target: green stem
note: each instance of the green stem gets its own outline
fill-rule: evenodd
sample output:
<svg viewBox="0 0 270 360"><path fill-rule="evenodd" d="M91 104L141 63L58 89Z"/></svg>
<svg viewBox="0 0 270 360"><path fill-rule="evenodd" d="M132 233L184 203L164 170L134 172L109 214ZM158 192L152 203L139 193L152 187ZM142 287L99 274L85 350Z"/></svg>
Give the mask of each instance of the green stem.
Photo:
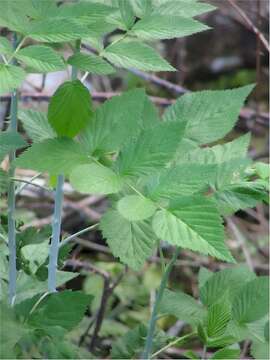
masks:
<svg viewBox="0 0 270 360"><path fill-rule="evenodd" d="M92 225L77 232L69 236L65 239L59 243L59 248L60 248L64 246L75 238L95 228L100 224L98 223L93 225Z"/></svg>
<svg viewBox="0 0 270 360"><path fill-rule="evenodd" d="M8 188L8 236L9 258L9 302L11 306L14 303L16 294L16 278L17 274L16 263L16 234L15 211L15 203L16 199L15 194L15 185L13 181L10 181ZM10 124L9 131L17 131L17 123L18 101L18 94L17 90L13 90L11 101L10 118ZM15 173L15 169L12 163L16 155L15 151L11 151L9 155L10 170L9 171L9 177L13 177ZM16 48L17 42L17 37L14 33L13 42L13 47Z"/></svg>
<svg viewBox="0 0 270 360"><path fill-rule="evenodd" d="M170 263L167 266L164 273L163 273L159 289L157 293L155 301L150 320L148 328L148 330L145 347L141 358L144 359L150 359L151 355L153 341L157 317L159 306L163 296L164 291L166 287L170 273L177 258L181 249L177 248Z"/></svg>
<svg viewBox="0 0 270 360"><path fill-rule="evenodd" d="M63 193L64 175L59 175L57 179L57 185L55 193L55 201L53 218L52 229L52 238L49 253L48 277L48 290L51 294L51 292L56 292L56 279L57 267L59 247L61 228L61 216L63 197Z"/></svg>
<svg viewBox="0 0 270 360"><path fill-rule="evenodd" d="M151 358L155 358L155 357L169 348L177 344L182 343L196 334L195 332L188 334L176 339L165 346L156 352L151 356Z"/></svg>

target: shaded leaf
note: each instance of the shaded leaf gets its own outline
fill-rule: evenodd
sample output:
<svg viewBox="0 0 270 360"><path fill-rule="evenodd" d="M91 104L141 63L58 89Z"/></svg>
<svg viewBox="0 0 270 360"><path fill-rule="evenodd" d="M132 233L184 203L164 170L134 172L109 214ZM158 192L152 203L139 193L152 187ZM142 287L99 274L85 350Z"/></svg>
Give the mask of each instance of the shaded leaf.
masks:
<svg viewBox="0 0 270 360"><path fill-rule="evenodd" d="M2 94L10 92L19 87L22 83L25 77L25 73L24 70L17 66L13 65L8 65L0 63L0 94Z"/></svg>
<svg viewBox="0 0 270 360"><path fill-rule="evenodd" d="M72 65L81 70L86 71L90 73L101 75L105 75L110 74L115 72L114 68L107 62L100 57L92 54L91 55L87 54L88 55L81 53L77 53L68 58L68 62L71 66Z"/></svg>
<svg viewBox="0 0 270 360"><path fill-rule="evenodd" d="M120 214L125 218L131 221L135 221L142 220L146 219L152 216L156 210L156 207L153 202L152 202L148 199L138 195L129 195L120 199L117 204L117 208Z"/></svg>
<svg viewBox="0 0 270 360"><path fill-rule="evenodd" d="M16 132L10 131L1 131L0 134L0 163L9 152L26 146L27 144L24 140L21 135Z"/></svg>

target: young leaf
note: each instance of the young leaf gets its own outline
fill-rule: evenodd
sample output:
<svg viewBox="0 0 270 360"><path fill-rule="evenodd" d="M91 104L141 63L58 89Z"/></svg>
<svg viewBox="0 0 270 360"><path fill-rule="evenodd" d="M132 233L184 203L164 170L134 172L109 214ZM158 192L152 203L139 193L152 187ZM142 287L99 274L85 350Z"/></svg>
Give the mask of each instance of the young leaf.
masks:
<svg viewBox="0 0 270 360"><path fill-rule="evenodd" d="M144 18L138 21L132 28L131 33L139 37L147 40L152 39L168 39L190 35L201 31L209 29L209 27L195 20L178 16L154 14Z"/></svg>
<svg viewBox="0 0 270 360"><path fill-rule="evenodd" d="M7 38L0 36L0 54L7 55L11 55L13 53L13 49L11 44L8 40Z"/></svg>
<svg viewBox="0 0 270 360"><path fill-rule="evenodd" d="M55 132L50 125L47 118L46 113L38 111L32 110L20 110L18 116L22 123L23 127L30 139L34 142L40 142L47 139L54 138L57 136Z"/></svg>
<svg viewBox="0 0 270 360"><path fill-rule="evenodd" d="M57 174L69 174L77 165L89 163L89 160L87 156L84 152L80 144L68 138L56 138L54 139L49 139L39 143L34 144L19 157L15 160L16 166L31 169L56 175Z"/></svg>
<svg viewBox="0 0 270 360"><path fill-rule="evenodd" d="M231 90L211 91L202 91L184 95L178 99L176 103L169 107L165 112L163 117L165 121L177 120L180 121L188 121L185 136L190 139L196 141L200 144L210 143L224 137L233 127L238 117L241 108L246 98L255 85L249 85L243 87Z"/></svg>
<svg viewBox="0 0 270 360"><path fill-rule="evenodd" d="M169 15L173 16L175 15L187 18L196 16L202 14L206 12L212 11L216 9L215 7L209 4L205 3L197 2L193 2L177 0L169 0L165 2L160 4L154 9L153 14Z"/></svg>
<svg viewBox="0 0 270 360"><path fill-rule="evenodd" d="M107 75L115 72L114 68L107 62L100 57L92 54L91 55L87 54L88 55L81 53L77 53L68 58L68 63L73 66L74 66L79 69L91 73L99 75Z"/></svg>
<svg viewBox="0 0 270 360"><path fill-rule="evenodd" d="M119 200L117 204L117 208L119 212L122 216L128 220L133 221L143 220L148 218L152 216L156 210L156 206L149 199L142 197L138 195L128 195Z"/></svg>
<svg viewBox="0 0 270 360"><path fill-rule="evenodd" d="M227 298L226 297L226 291L224 296L216 303L210 306L208 310L206 322L207 324L207 333L208 337L212 338L216 338L220 337L224 334L228 324L231 318L231 306Z"/></svg>
<svg viewBox="0 0 270 360"><path fill-rule="evenodd" d="M243 286L248 282L256 278L256 275L248 269L247 265L240 265L214 273L204 283L200 288L200 298L203 304L210 306L219 300L224 294L224 288L228 291L230 300L238 293L242 291Z"/></svg>
<svg viewBox="0 0 270 360"><path fill-rule="evenodd" d="M63 70L66 66L61 57L51 48L47 46L39 45L31 45L19 50L16 54L16 58L21 61L32 69L44 73L56 71Z"/></svg>
<svg viewBox="0 0 270 360"><path fill-rule="evenodd" d="M132 176L147 175L165 166L172 158L183 135L185 127L185 123L172 122L167 123L161 123L150 129L145 130L135 139L126 145L120 153L116 166L122 176Z"/></svg>
<svg viewBox="0 0 270 360"><path fill-rule="evenodd" d="M0 163L8 153L15 150L26 146L27 144L20 134L16 132L6 131L1 131L0 134Z"/></svg>
<svg viewBox="0 0 270 360"><path fill-rule="evenodd" d="M121 261L130 267L135 270L139 270L142 266L147 258L151 255L156 244L156 238L148 222L142 221L130 222L115 210L110 210L102 217L100 225L104 238L106 238L109 246L114 256L119 257Z"/></svg>
<svg viewBox="0 0 270 360"><path fill-rule="evenodd" d="M54 326L59 326L67 330L70 330L80 323L83 317L87 307L90 303L92 296L87 295L80 291L71 291L68 290L57 293L54 293L49 295L37 308L30 316L28 320L29 324L43 328Z"/></svg>
<svg viewBox="0 0 270 360"><path fill-rule="evenodd" d="M259 319L267 313L269 309L269 278L265 276L261 276L245 284L240 293L235 298L233 302L232 308L233 318L242 323L248 323Z"/></svg>
<svg viewBox="0 0 270 360"><path fill-rule="evenodd" d="M201 304L194 299L190 296L180 291L174 292L166 289L160 305L159 311L163 314L174 315L177 319L182 320L188 323L188 324L195 325L203 321L206 315L206 311Z"/></svg>
<svg viewBox="0 0 270 360"><path fill-rule="evenodd" d="M81 130L87 126L93 114L92 109L92 100L88 89L78 80L73 81L68 81L58 87L51 99L48 110L48 121L57 133L58 135L72 137L78 134Z"/></svg>
<svg viewBox="0 0 270 360"><path fill-rule="evenodd" d="M78 166L74 168L70 175L70 181L73 188L83 193L100 194L107 194L116 193L120 191L123 185L121 179L110 169L104 166L97 164L91 163L93 164L86 164Z"/></svg>
<svg viewBox="0 0 270 360"><path fill-rule="evenodd" d="M87 36L88 32L87 28L79 24L72 19L55 17L52 17L48 19L36 20L31 22L29 27L25 35L37 41L48 42L48 43L72 41L83 37Z"/></svg>
<svg viewBox="0 0 270 360"><path fill-rule="evenodd" d="M19 87L23 81L25 77L25 73L24 70L17 66L13 65L8 65L0 63L0 94L4 94L10 92Z"/></svg>
<svg viewBox="0 0 270 360"><path fill-rule="evenodd" d="M144 105L147 98L143 89L134 89L124 93L119 96L115 96L108 100L103 104L97 108L91 121L80 137L81 141L85 147L87 152L92 153L114 152L119 150L126 142L128 143L132 137L138 135L143 125L144 120L143 115Z"/></svg>
<svg viewBox="0 0 270 360"><path fill-rule="evenodd" d="M199 191L208 189L210 183L215 179L216 169L215 165L210 165L190 164L186 163L167 169L157 175L151 177L148 181L146 185L147 189L147 195L154 200L161 198L166 198L171 199L175 197L180 195L184 196L191 195Z"/></svg>
<svg viewBox="0 0 270 360"><path fill-rule="evenodd" d="M197 196L195 197L180 198L172 204L169 210L161 210L157 212L153 219L153 228L157 236L167 241L172 244L195 251L198 251L204 254L208 254L224 261L234 262L234 260L224 243L224 233L221 219L213 203L205 198Z"/></svg>
<svg viewBox="0 0 270 360"><path fill-rule="evenodd" d="M140 42L134 41L124 42L126 41L121 41L117 43L112 44L105 48L102 54L104 57L118 67L122 67L127 69L134 68L145 71L175 71L175 69L165 60L152 48L147 45Z"/></svg>

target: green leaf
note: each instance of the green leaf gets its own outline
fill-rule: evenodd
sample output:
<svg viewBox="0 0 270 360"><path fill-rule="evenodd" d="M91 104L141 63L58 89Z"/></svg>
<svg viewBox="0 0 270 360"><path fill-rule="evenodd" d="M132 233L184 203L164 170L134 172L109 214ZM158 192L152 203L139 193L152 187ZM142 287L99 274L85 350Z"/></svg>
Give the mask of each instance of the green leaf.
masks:
<svg viewBox="0 0 270 360"><path fill-rule="evenodd" d="M200 267L199 273L198 275L198 279L199 289L203 287L208 279L210 279L213 274L211 271L204 267Z"/></svg>
<svg viewBox="0 0 270 360"><path fill-rule="evenodd" d="M210 90L186 94L181 97L171 106L165 111L163 119L167 121L176 120L181 121L187 121L185 137L202 144L210 143L223 137L232 129L236 122L241 108L247 96L253 89L254 85L249 85L243 87L231 90L211 91Z"/></svg>
<svg viewBox="0 0 270 360"><path fill-rule="evenodd" d="M31 45L19 50L16 54L16 58L21 61L32 69L35 71L36 70L43 73L52 72L56 71L63 70L66 66L61 57L51 48L47 46L39 45Z"/></svg>
<svg viewBox="0 0 270 360"><path fill-rule="evenodd" d="M23 127L30 139L34 142L38 142L57 137L55 132L50 125L47 118L46 113L38 111L32 110L19 110L18 116L22 123Z"/></svg>
<svg viewBox="0 0 270 360"><path fill-rule="evenodd" d="M1 168L0 169L0 195L5 193L7 192L8 184L9 176L8 178L8 173Z"/></svg>
<svg viewBox="0 0 270 360"><path fill-rule="evenodd" d="M195 20L178 16L154 14L141 19L132 27L131 33L139 37L147 40L152 39L168 39L187 36L201 31L209 29L209 27Z"/></svg>
<svg viewBox="0 0 270 360"><path fill-rule="evenodd" d="M132 137L136 136L144 126L145 119L143 116L144 106L147 98L143 89L135 89L126 92L119 96L115 96L108 100L103 104L97 108L91 121L80 137L81 141L85 147L87 152L98 154L105 152L113 152L117 151L122 147L124 143L128 143Z"/></svg>
<svg viewBox="0 0 270 360"><path fill-rule="evenodd" d="M0 163L8 153L15 150L26 146L27 144L21 135L16 132L8 131L2 131L4 132L0 132Z"/></svg>
<svg viewBox="0 0 270 360"><path fill-rule="evenodd" d="M44 264L48 257L49 251L49 244L45 242L44 242L40 244L32 244L22 247L21 251L24 261L26 261L32 274L35 274L39 267Z"/></svg>
<svg viewBox="0 0 270 360"><path fill-rule="evenodd" d="M50 100L48 111L48 121L57 133L59 135L72 137L78 134L81 130L87 126L93 114L92 111L92 100L88 89L78 80L73 81L68 81L58 87L58 88ZM80 109L79 117L78 114L78 109Z"/></svg>
<svg viewBox="0 0 270 360"><path fill-rule="evenodd" d="M25 151L20 157L15 160L16 165L19 167L31 169L42 172L48 172L53 175L62 174L68 174L77 166L81 164L89 163L89 159L84 152L80 144L68 138L56 138L54 139L49 139L42 142L33 144L30 148Z"/></svg>
<svg viewBox="0 0 270 360"><path fill-rule="evenodd" d="M235 298L233 302L232 307L233 318L242 323L248 323L259 319L267 313L269 309L269 278L266 276L261 276L257 278L246 283L242 290Z"/></svg>
<svg viewBox="0 0 270 360"><path fill-rule="evenodd" d="M134 41L124 42L126 41L119 41L118 43L112 44L107 47L103 52L102 55L108 60L118 67L122 67L127 69L134 68L145 71L175 71L175 69L165 60L152 48L147 45L140 42Z"/></svg>
<svg viewBox="0 0 270 360"><path fill-rule="evenodd" d="M152 216L155 212L156 211L156 207L152 201L148 199L138 195L129 195L120 199L117 204L117 208L119 212L122 216L128 220L133 221L143 220L148 218Z"/></svg>
<svg viewBox="0 0 270 360"><path fill-rule="evenodd" d="M215 7L209 4L205 3L196 2L192 2L177 0L170 0L160 4L155 8L153 13L156 14L166 15L170 15L174 16L175 15L185 17L187 18L196 16L202 14L206 12L212 11L216 9Z"/></svg>
<svg viewBox="0 0 270 360"><path fill-rule="evenodd" d="M12 65L8 65L0 63L0 94L4 94L12 91L15 89L19 88L23 81L25 77L25 73L24 70L17 66Z"/></svg>
<svg viewBox="0 0 270 360"><path fill-rule="evenodd" d="M208 278L200 288L200 298L203 304L210 306L219 300L224 294L224 290L228 291L229 297L231 300L239 292L241 292L243 287L249 281L256 278L256 275L252 272L249 269L246 265L240 265L227 269L212 274L212 276Z"/></svg>
<svg viewBox="0 0 270 360"><path fill-rule="evenodd" d="M34 19L43 19L47 17L53 16L57 11L57 5L55 1L56 0L41 0L43 1L35 0L30 0L28 1L29 5L27 8L27 14Z"/></svg>
<svg viewBox="0 0 270 360"><path fill-rule="evenodd" d="M269 342L263 342L254 340L252 343L251 348L251 353L254 358L259 360L264 359L269 359Z"/></svg>
<svg viewBox="0 0 270 360"><path fill-rule="evenodd" d="M116 174L110 169L102 165L91 163L93 164L86 164L78 166L74 168L70 175L70 182L74 189L83 193L100 194L107 194L116 193L120 191L123 185L122 181L117 174Z"/></svg>
<svg viewBox="0 0 270 360"><path fill-rule="evenodd" d="M57 42L65 42L75 40L87 36L88 32L87 28L79 24L72 19L55 17L50 17L52 18L32 21L25 35L37 41L52 43Z"/></svg>
<svg viewBox="0 0 270 360"><path fill-rule="evenodd" d="M171 204L169 210L164 209L157 212L153 219L153 228L157 236L162 239L167 241L172 244L195 251L212 256L225 261L234 262L234 260L224 243L224 232L221 219L213 203L204 197L183 197Z"/></svg>
<svg viewBox="0 0 270 360"><path fill-rule="evenodd" d="M107 62L100 57L92 54L91 55L87 54L79 53L77 53L68 58L68 63L73 66L74 66L79 69L91 73L99 75L106 75L111 74L115 72L114 68Z"/></svg>
<svg viewBox="0 0 270 360"><path fill-rule="evenodd" d="M130 141L123 149L120 153L116 166L122 176L130 176L147 175L165 166L172 158L183 135L185 127L184 123L171 122L169 123L161 123L150 129L144 130L137 138Z"/></svg>
<svg viewBox="0 0 270 360"><path fill-rule="evenodd" d="M132 0L118 0L119 7L121 15L122 20L127 30L131 28L135 21L135 17L132 6Z"/></svg>
<svg viewBox="0 0 270 360"><path fill-rule="evenodd" d="M43 301L29 317L28 323L32 325L41 328L53 326L60 326L66 330L70 330L80 323L88 306L92 298L92 296L87 295L80 291L72 291L66 290L61 292L51 294L44 299Z"/></svg>
<svg viewBox="0 0 270 360"><path fill-rule="evenodd" d="M188 324L195 325L203 321L206 315L206 311L200 303L190 296L180 291L174 292L166 289L160 305L159 309L162 314L167 314L175 316L177 319L182 320L188 323Z"/></svg>
<svg viewBox="0 0 270 360"><path fill-rule="evenodd" d="M13 53L13 49L11 44L8 40L7 38L0 36L0 54L7 55L11 55Z"/></svg>
<svg viewBox="0 0 270 360"><path fill-rule="evenodd" d="M262 162L259 162L255 163L255 168L256 172L260 178L265 180L269 178L269 164L267 164Z"/></svg>
<svg viewBox="0 0 270 360"><path fill-rule="evenodd" d="M133 8L133 10L135 14L138 18L142 18L150 14L152 10L152 1L146 0L134 0L130 2Z"/></svg>
<svg viewBox="0 0 270 360"><path fill-rule="evenodd" d="M177 196L183 195L184 196L191 195L199 191L208 190L210 184L215 177L216 172L216 168L214 165L210 165L190 164L187 163L176 166L172 166L171 168L165 170L157 175L151 177L148 181L146 185L147 189L147 196L154 200L161 198L166 198L171 199Z"/></svg>
<svg viewBox="0 0 270 360"><path fill-rule="evenodd" d="M156 238L148 222L144 221L131 222L123 217L115 210L110 210L101 218L100 226L103 235L107 240L109 246L114 256L120 258L120 260L135 270L139 270L142 266L147 258L151 255L156 244Z"/></svg>
<svg viewBox="0 0 270 360"><path fill-rule="evenodd" d="M22 32L27 29L28 25L27 13L24 10L28 0L0 0L0 6L1 10L0 17L0 26L2 27L6 27L13 31Z"/></svg>
<svg viewBox="0 0 270 360"><path fill-rule="evenodd" d="M177 159L177 163L189 163L212 164L221 164L230 160L235 159L244 158L247 154L248 147L250 142L251 133L248 133L230 142L221 145L217 145L210 147L202 148L198 148L194 150L190 151L186 154L179 154L179 158Z"/></svg>
<svg viewBox="0 0 270 360"><path fill-rule="evenodd" d="M207 333L208 337L213 338L221 337L225 332L227 326L231 318L231 307L226 295L226 291L224 296L217 302L211 305L208 310L207 315L206 324L207 322Z"/></svg>
<svg viewBox="0 0 270 360"><path fill-rule="evenodd" d="M222 360L227 359L239 359L240 357L240 349L235 349L227 347L224 348L219 350L215 352L211 359L218 359Z"/></svg>

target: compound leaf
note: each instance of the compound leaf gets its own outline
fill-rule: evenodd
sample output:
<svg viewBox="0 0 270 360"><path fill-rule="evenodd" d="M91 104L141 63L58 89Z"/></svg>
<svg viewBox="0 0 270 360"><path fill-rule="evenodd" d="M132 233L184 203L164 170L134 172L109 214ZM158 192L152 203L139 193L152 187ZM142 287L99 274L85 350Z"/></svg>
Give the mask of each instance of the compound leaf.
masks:
<svg viewBox="0 0 270 360"><path fill-rule="evenodd" d="M122 216L128 220L133 221L143 220L148 218L152 216L156 210L156 207L152 201L150 200L141 196L137 195L128 195L119 200L117 204L117 208L119 212Z"/></svg>
<svg viewBox="0 0 270 360"><path fill-rule="evenodd" d="M74 168L70 175L70 181L74 189L75 189L83 193L100 194L107 194L116 193L120 191L123 185L119 176L110 169L102 165L91 163L93 164L86 164L78 166Z"/></svg>
<svg viewBox="0 0 270 360"><path fill-rule="evenodd" d="M110 210L102 217L100 225L104 238L106 238L109 246L114 256L119 257L121 261L130 267L135 270L139 270L147 258L151 255L156 244L156 238L149 223L145 221L138 221L134 222L126 220L117 210Z"/></svg>
<svg viewBox="0 0 270 360"><path fill-rule="evenodd" d="M10 92L19 87L22 83L24 79L26 74L25 74L24 70L17 66L13 65L8 65L0 63L0 94L2 94Z"/></svg>
<svg viewBox="0 0 270 360"><path fill-rule="evenodd" d="M56 71L63 70L66 66L61 56L56 53L53 49L47 46L39 45L31 45L19 50L16 54L16 58L21 61L28 66L32 71L31 72L37 71L43 73L51 72Z"/></svg>
<svg viewBox="0 0 270 360"><path fill-rule="evenodd" d="M125 42L125 41L117 42L119 43L111 44L103 51L102 55L108 60L118 67L122 67L127 69L134 68L145 71L175 71L175 69L165 60L152 48L147 45L140 42L134 41Z"/></svg>
<svg viewBox="0 0 270 360"><path fill-rule="evenodd" d="M100 57L92 54L91 55L87 54L79 53L77 53L68 58L68 63L73 66L81 70L86 71L93 74L102 75L107 75L115 72L114 68L107 62Z"/></svg>
<svg viewBox="0 0 270 360"><path fill-rule="evenodd" d="M215 207L212 202L203 197L192 197L180 198L171 204L169 211L164 209L157 212L153 219L153 228L157 236L167 241L172 244L195 251L212 256L225 261L234 262L234 260L224 243L224 232L221 219L216 208Z"/></svg>
<svg viewBox="0 0 270 360"><path fill-rule="evenodd" d="M39 143L35 143L18 158L14 161L18 167L31 169L43 172L48 172L54 175L63 173L64 174L69 174L74 168L80 164L89 163L89 159L85 154L80 144L68 138L57 138L53 139L49 139Z"/></svg>
<svg viewBox="0 0 270 360"><path fill-rule="evenodd" d="M88 90L78 79L73 81L68 81L58 87L58 88L50 100L48 111L48 120L51 125L58 135L72 137L78 134L81 130L87 126L93 114L92 111L92 100Z"/></svg>
<svg viewBox="0 0 270 360"><path fill-rule="evenodd" d="M48 121L46 113L34 110L20 110L18 116L22 123L23 127L30 139L34 142L40 142L44 140L57 137L55 132L50 125Z"/></svg>
<svg viewBox="0 0 270 360"><path fill-rule="evenodd" d="M208 90L184 95L165 111L163 119L167 121L174 120L183 121L187 121L185 137L202 144L210 143L224 137L232 128L237 120L241 108L247 96L253 89L254 85L249 85L243 87L231 90L211 91Z"/></svg>
<svg viewBox="0 0 270 360"><path fill-rule="evenodd" d="M146 17L138 21L132 28L131 33L141 38L149 40L150 39L168 39L190 35L204 30L209 29L207 26L195 20L178 16L154 14Z"/></svg>

